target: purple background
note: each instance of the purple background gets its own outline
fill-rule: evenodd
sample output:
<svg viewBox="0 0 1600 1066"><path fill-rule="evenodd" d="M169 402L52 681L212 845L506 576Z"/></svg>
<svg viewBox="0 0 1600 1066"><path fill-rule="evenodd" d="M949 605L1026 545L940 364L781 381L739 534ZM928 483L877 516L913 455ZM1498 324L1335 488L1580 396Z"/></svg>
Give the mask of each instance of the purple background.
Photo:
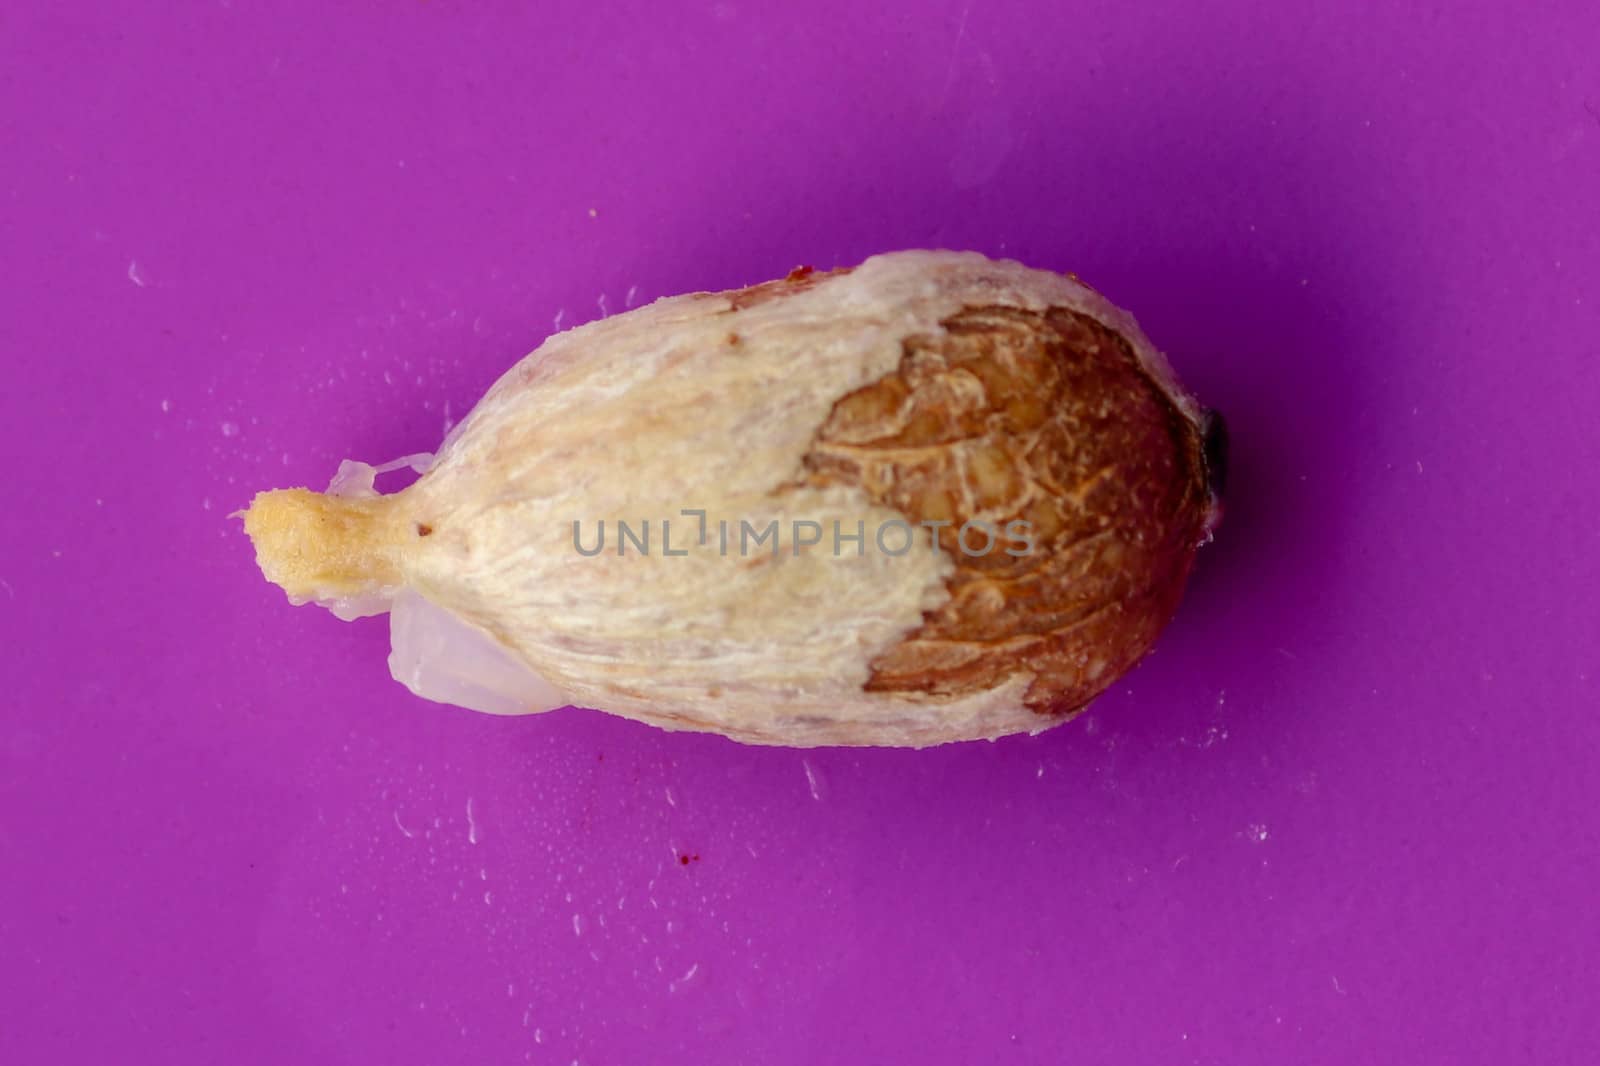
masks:
<svg viewBox="0 0 1600 1066"><path fill-rule="evenodd" d="M1442 4L963 4L543 3L511 16L451 2L344 5L235 1L128 19L123 6L21 4L0 11L0 412L7 437L0 574L0 1060L11 1062L1057 1063L1590 1062L1600 1037L1596 948L1600 431L1600 16L1592 2ZM1237 443L1231 513L1157 653L1077 722L1046 735L918 752L759 750L571 710L509 721L422 703L386 677L386 626L290 608L260 577L231 513L262 487L326 482L342 456L377 461L433 446L497 375L552 330L677 291L728 287L909 245L974 248L1080 274L1136 313L1197 393L1229 415Z"/></svg>

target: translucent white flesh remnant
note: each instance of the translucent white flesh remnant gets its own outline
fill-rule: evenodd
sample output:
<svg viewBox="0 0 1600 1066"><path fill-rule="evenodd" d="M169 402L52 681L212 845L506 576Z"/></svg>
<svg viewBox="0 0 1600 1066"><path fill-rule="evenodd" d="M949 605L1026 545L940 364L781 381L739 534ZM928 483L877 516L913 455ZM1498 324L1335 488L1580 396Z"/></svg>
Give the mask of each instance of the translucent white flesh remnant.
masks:
<svg viewBox="0 0 1600 1066"><path fill-rule="evenodd" d="M396 595L390 607L391 651L388 662L392 676L421 698L493 714L509 715L535 713L567 706L570 699L514 657L490 635L407 588Z"/></svg>
<svg viewBox="0 0 1600 1066"><path fill-rule="evenodd" d="M409 455L375 466L357 460L343 460L329 484L326 495L350 498L362 498L380 495L375 486L375 480L378 475L409 467L421 476L430 469L434 457L432 453L423 452Z"/></svg>

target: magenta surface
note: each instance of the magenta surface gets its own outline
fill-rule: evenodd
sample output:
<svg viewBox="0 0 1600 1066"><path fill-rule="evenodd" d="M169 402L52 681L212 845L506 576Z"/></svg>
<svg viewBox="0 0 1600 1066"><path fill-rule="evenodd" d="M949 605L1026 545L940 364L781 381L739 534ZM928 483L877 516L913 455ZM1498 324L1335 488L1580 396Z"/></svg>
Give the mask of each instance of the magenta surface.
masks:
<svg viewBox="0 0 1600 1066"><path fill-rule="evenodd" d="M1600 428L1600 14L1592 3L1333 4L536 4L513 16L455 2L349 5L236 1L186 7L10 4L0 18L0 404L6 440L0 583L0 1061L11 1063L1555 1063L1596 1061L1600 722ZM378 461L432 447L496 376L552 330L680 290L721 288L917 245L971 248L1077 273L1135 312L1193 389L1231 418L1237 452L1228 520L1156 654L1075 723L1041 736L918 752L757 750L572 710L507 721L417 701L386 676L387 628L291 607L261 579L231 513L262 487L325 483L343 456Z"/></svg>

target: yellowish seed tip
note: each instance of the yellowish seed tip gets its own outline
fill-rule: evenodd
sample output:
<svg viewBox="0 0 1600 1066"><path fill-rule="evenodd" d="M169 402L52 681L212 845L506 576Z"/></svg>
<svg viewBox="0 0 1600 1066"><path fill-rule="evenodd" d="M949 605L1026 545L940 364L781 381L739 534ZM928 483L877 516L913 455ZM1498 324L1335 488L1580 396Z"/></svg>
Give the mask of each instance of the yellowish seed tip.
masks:
<svg viewBox="0 0 1600 1066"><path fill-rule="evenodd" d="M258 565L267 579L283 588L295 601L323 600L360 595L402 583L398 562L403 542L404 524L398 520L397 496L350 498L325 495L301 488L260 492L242 514L245 530L255 547Z"/></svg>

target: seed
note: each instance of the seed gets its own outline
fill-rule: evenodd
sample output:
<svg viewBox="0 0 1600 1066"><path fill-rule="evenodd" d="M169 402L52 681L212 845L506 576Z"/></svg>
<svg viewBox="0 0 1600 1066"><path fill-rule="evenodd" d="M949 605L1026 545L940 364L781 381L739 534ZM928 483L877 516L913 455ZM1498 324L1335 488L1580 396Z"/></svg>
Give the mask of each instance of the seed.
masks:
<svg viewBox="0 0 1600 1066"><path fill-rule="evenodd" d="M1176 608L1195 554L1220 519L1221 421L1195 403L1130 318L1075 279L965 253L901 252L828 273L805 270L744 290L673 297L554 336L504 375L431 457L410 457L423 475L404 491L382 497L371 486L377 468L348 463L327 494L292 488L259 494L243 517L263 572L297 603L317 601L345 617L391 612L391 672L421 696L497 713L524 713L578 703L671 728L710 730L753 744L914 746L1040 730L1071 716L1138 662Z"/></svg>

